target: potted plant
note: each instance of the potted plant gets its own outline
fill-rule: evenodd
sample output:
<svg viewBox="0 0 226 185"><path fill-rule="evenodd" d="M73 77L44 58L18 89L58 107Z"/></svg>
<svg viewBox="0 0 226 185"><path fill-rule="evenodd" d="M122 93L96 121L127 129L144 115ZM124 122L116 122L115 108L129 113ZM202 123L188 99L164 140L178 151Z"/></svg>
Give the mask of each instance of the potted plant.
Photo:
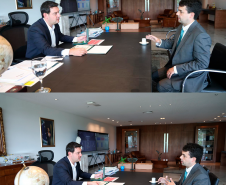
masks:
<svg viewBox="0 0 226 185"><path fill-rule="evenodd" d="M142 12L139 8L138 10L141 14L140 19L143 20L143 16L144 12Z"/></svg>
<svg viewBox="0 0 226 185"><path fill-rule="evenodd" d="M158 161L161 161L161 157L162 153L160 153L157 149L156 151L158 154Z"/></svg>
<svg viewBox="0 0 226 185"><path fill-rule="evenodd" d="M127 163L125 162L126 158L121 157L121 158L118 163L119 165L121 162L121 170L123 171L125 167L124 168L124 163Z"/></svg>
<svg viewBox="0 0 226 185"><path fill-rule="evenodd" d="M102 24L106 23L105 30L108 31L109 31L109 26L107 26L107 23L111 23L110 22L111 17L107 18L106 16L105 19Z"/></svg>

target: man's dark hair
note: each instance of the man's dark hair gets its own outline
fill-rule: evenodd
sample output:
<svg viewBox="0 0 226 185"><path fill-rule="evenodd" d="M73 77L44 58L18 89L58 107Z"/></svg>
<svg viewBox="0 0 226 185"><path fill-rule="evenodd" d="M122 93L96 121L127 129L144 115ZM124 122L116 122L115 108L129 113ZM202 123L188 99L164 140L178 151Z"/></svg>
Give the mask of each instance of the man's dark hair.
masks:
<svg viewBox="0 0 226 185"><path fill-rule="evenodd" d="M46 1L41 5L40 12L41 10L42 19L44 17L43 14L45 13L49 14L50 12L50 8L57 7L58 7L58 3L56 3L52 1Z"/></svg>
<svg viewBox="0 0 226 185"><path fill-rule="evenodd" d="M193 12L195 13L194 18L196 21L202 9L202 3L198 0L182 0L179 2L179 6L181 7L186 6L187 12L189 13Z"/></svg>
<svg viewBox="0 0 226 185"><path fill-rule="evenodd" d="M75 148L81 148L81 145L75 142L71 142L67 144L66 149L66 154L68 157L68 152L72 152L73 153Z"/></svg>
<svg viewBox="0 0 226 185"><path fill-rule="evenodd" d="M190 155L191 159L193 157L196 157L196 163L199 163L202 157L203 153L203 147L198 144L194 143L186 143L188 144L184 146L182 150L185 152L186 152L188 151Z"/></svg>

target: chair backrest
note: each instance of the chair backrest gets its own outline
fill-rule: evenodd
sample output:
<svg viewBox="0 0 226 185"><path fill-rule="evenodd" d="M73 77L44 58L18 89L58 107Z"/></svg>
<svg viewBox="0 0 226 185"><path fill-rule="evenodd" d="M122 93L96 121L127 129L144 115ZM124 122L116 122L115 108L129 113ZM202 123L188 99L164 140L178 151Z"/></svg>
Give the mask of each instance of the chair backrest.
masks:
<svg viewBox="0 0 226 185"><path fill-rule="evenodd" d="M54 165L57 163L53 161L52 161L54 157L54 153L50 150L41 150L43 151L39 151L38 154L39 156L36 162L32 163L31 166L37 166L45 170L48 175L50 179L50 185L52 181Z"/></svg>
<svg viewBox="0 0 226 185"><path fill-rule="evenodd" d="M211 55L210 60L209 68L211 69L215 69L222 70L226 71L226 59L225 61L226 55L226 46L222 45L224 44L216 43L214 47ZM221 73L209 73L211 78L217 81L226 89L226 75Z"/></svg>
<svg viewBox="0 0 226 185"><path fill-rule="evenodd" d="M0 29L0 35L7 39L8 41L11 45L13 49L14 55L14 59L25 58L27 46L27 33L30 26L30 25L27 24L28 20L28 16L26 12L12 12L8 14L10 19L9 24L10 25L5 26Z"/></svg>
<svg viewBox="0 0 226 185"><path fill-rule="evenodd" d="M207 171L208 175L210 171L207 167L203 166L203 168Z"/></svg>
<svg viewBox="0 0 226 185"><path fill-rule="evenodd" d="M211 184L212 185L218 185L219 181L220 180L216 177L218 176L216 176L212 173L210 171L209 176Z"/></svg>

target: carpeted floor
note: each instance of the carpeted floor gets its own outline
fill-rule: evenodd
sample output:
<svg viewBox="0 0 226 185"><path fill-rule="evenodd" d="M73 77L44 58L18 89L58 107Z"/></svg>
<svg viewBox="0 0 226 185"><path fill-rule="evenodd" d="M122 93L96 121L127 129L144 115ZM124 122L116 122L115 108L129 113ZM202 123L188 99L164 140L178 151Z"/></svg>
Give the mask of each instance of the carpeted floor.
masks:
<svg viewBox="0 0 226 185"><path fill-rule="evenodd" d="M154 72L161 68L165 66L169 59L167 52L168 51L157 50L153 50L151 51L152 67L152 72Z"/></svg>

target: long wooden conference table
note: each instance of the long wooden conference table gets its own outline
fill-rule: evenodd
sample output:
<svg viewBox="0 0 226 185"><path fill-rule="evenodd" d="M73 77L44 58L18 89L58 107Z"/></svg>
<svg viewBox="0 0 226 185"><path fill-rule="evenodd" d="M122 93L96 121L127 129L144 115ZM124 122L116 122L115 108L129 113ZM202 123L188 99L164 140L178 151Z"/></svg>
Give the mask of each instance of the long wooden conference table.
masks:
<svg viewBox="0 0 226 185"><path fill-rule="evenodd" d="M143 32L105 32L95 39L106 39L101 45L114 45L106 55L98 55L90 54L80 57L68 56L63 59L63 65L43 79L43 86L51 88L51 92L151 92L151 44L149 40L149 44L144 46L139 44L139 43L146 35L151 33ZM40 88L40 82L35 85L27 88L27 92L33 92ZM65 43L60 46L66 48L72 48L72 43Z"/></svg>

